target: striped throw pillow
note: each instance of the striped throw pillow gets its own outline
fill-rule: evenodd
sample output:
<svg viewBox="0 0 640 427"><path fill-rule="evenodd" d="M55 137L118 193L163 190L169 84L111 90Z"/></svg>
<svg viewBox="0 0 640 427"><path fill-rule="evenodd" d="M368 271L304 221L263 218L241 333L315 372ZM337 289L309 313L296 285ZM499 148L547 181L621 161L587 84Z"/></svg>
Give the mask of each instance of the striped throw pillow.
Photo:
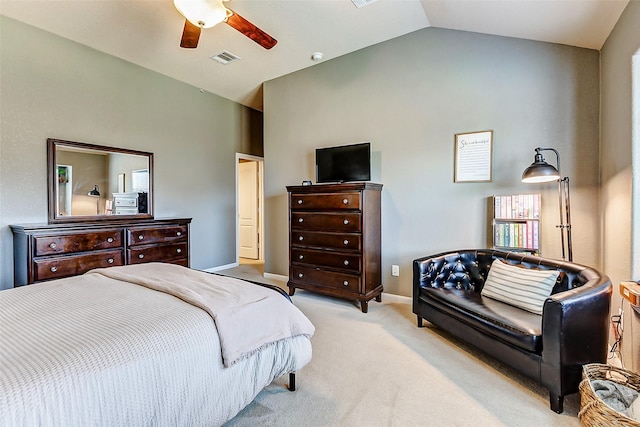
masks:
<svg viewBox="0 0 640 427"><path fill-rule="evenodd" d="M494 260L480 295L512 305L536 314L542 314L544 302L550 295L559 275L560 271L524 268L509 264L498 260Z"/></svg>

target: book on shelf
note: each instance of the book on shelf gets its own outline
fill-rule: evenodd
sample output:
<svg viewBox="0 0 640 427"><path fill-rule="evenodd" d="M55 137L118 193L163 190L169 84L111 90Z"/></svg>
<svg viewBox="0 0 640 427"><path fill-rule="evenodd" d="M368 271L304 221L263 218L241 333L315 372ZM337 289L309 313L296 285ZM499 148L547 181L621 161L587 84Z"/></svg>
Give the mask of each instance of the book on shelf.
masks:
<svg viewBox="0 0 640 427"><path fill-rule="evenodd" d="M494 196L494 239L494 246L515 249L520 249L533 252L538 252L539 248L539 225L541 202L540 194L513 194L515 195Z"/></svg>
<svg viewBox="0 0 640 427"><path fill-rule="evenodd" d="M514 195L494 196L494 214L496 219L539 219L540 215L540 194L520 194Z"/></svg>
<svg viewBox="0 0 640 427"><path fill-rule="evenodd" d="M499 223L495 225L494 233L495 239L494 237L495 246L523 248L530 249L538 249L537 241L538 231L538 222L534 221L527 221L523 223Z"/></svg>

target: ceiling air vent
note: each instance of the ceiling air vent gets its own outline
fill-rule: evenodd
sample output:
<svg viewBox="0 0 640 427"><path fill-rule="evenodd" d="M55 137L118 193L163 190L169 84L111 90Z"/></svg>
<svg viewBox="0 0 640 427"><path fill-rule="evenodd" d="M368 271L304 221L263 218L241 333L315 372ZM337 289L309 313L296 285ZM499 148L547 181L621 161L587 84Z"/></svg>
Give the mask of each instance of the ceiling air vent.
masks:
<svg viewBox="0 0 640 427"><path fill-rule="evenodd" d="M234 54L227 51L224 51L220 53L215 55L210 56L210 58L223 64L228 64L237 60L241 59L241 58Z"/></svg>
<svg viewBox="0 0 640 427"><path fill-rule="evenodd" d="M353 3L357 8L361 8L370 4L376 1L377 0L352 0Z"/></svg>

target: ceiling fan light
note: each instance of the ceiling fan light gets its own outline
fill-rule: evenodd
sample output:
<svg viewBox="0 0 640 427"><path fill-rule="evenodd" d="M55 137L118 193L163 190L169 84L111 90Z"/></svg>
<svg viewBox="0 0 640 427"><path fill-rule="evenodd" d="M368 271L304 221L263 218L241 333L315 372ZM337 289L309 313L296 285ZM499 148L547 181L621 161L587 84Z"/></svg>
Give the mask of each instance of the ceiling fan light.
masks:
<svg viewBox="0 0 640 427"><path fill-rule="evenodd" d="M188 20L193 24L205 28L209 28L219 23L224 21L227 16L227 10L220 0L174 0L174 4L177 10Z"/></svg>

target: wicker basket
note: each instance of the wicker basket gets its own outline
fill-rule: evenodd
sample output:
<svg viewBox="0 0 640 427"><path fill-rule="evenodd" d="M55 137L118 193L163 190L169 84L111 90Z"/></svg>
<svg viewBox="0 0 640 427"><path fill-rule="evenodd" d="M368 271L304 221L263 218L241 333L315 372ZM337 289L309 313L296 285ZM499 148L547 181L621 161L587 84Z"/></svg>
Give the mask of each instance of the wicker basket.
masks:
<svg viewBox="0 0 640 427"><path fill-rule="evenodd" d="M612 408L602 401L596 394L591 383L592 380L609 380L628 387L640 392L640 375L612 366L604 364L597 364L587 364L583 366L583 379L579 385L579 389L581 398L581 408L578 414L579 419L584 426L602 427L609 426L640 427L640 422L628 417Z"/></svg>

